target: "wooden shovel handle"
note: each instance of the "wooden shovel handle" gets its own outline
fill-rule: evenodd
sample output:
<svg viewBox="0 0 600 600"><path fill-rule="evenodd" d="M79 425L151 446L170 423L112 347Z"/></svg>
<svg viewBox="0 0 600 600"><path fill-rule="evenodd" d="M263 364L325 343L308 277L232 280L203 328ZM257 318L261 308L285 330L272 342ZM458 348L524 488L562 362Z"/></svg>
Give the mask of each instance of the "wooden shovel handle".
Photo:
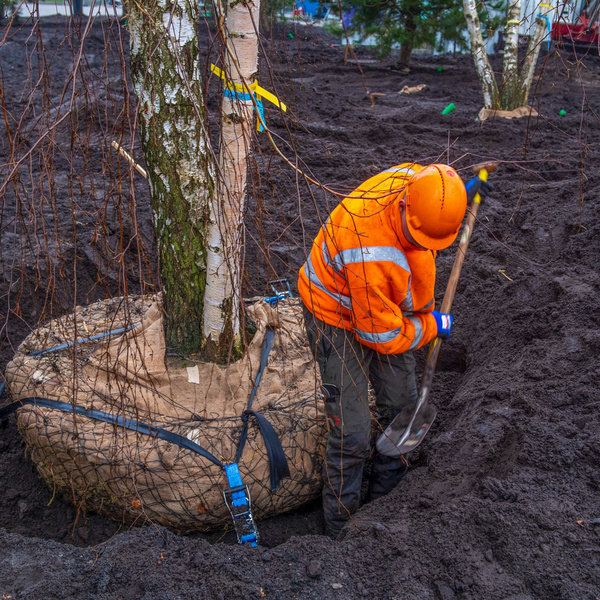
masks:
<svg viewBox="0 0 600 600"><path fill-rule="evenodd" d="M475 175L479 174L483 170L487 171L488 174L496 171L500 163L496 162L486 161L488 162L484 162L471 166L471 170Z"/></svg>
<svg viewBox="0 0 600 600"><path fill-rule="evenodd" d="M481 196L478 191L471 204L468 216L461 235L457 253L445 293L440 310L443 313L449 313L452 305L459 278L470 240L479 207L481 203ZM488 178L488 171L484 168L479 171L479 178L485 182Z"/></svg>
<svg viewBox="0 0 600 600"><path fill-rule="evenodd" d="M478 192L473 199L466 222L463 228L457 253L442 303L440 312L445 313L450 312L458 282L478 211L481 203L481 196ZM433 377L441 343L441 338L437 337L430 343L421 383L421 392L427 394L430 387ZM478 170L479 178L483 181L487 181L489 171L496 170L492 165L480 165Z"/></svg>

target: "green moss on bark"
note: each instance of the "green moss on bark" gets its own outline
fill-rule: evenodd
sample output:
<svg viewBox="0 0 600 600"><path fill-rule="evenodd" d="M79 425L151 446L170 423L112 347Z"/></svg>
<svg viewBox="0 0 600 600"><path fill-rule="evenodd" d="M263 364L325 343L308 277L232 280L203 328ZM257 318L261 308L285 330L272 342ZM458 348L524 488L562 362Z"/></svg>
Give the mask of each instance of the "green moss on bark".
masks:
<svg viewBox="0 0 600 600"><path fill-rule="evenodd" d="M185 354L197 353L203 346L203 306L206 281L206 249L205 245L209 207L208 199L215 193L209 140L205 137L203 124L206 118L198 69L198 44L193 27L180 27L188 38L173 40L165 26L182 15L170 15L167 6L163 7L165 19L160 9L140 12L139 5L132 2L130 18L132 33L131 70L139 101L140 129L151 188L165 312L166 344ZM194 2L184 5L189 23L197 23L197 9Z"/></svg>

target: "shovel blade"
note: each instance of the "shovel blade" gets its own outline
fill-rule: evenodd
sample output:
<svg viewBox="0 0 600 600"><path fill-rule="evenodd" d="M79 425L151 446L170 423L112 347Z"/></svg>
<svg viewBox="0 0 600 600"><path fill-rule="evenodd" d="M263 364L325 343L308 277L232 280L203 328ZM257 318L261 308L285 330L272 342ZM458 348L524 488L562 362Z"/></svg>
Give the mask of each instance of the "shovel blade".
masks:
<svg viewBox="0 0 600 600"><path fill-rule="evenodd" d="M412 417L412 419L408 419L402 413L395 418L385 431L378 439L376 445L378 451L382 454L388 456L398 456L413 450L421 443L436 417L437 411L433 406L425 402L417 410Z"/></svg>

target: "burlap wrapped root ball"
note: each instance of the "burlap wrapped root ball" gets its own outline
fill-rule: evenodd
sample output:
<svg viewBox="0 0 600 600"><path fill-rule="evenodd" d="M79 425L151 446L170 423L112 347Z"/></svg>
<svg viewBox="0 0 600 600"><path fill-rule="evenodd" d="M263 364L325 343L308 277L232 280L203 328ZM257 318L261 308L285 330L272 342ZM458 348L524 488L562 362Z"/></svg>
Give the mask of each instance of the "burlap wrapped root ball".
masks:
<svg viewBox="0 0 600 600"><path fill-rule="evenodd" d="M166 358L160 298L132 297L110 299L82 308L35 331L21 344L5 375L13 399L44 398L68 403L67 412L28 404L17 410L17 423L33 461L50 488L81 508L127 523L157 522L177 532L206 531L232 522L222 491L228 487L224 470L198 454L159 438L71 412L69 406L78 406L166 429L191 439L226 464L235 461L242 425L240 416L246 408L261 359L263 341L268 327L275 331L274 342L252 408L267 418L277 432L288 462L290 474L276 491L271 489L267 450L255 418L250 417L248 436L239 465L243 482L249 486L255 518L287 512L320 495L321 471L326 434L320 383L305 335L301 308L297 300L283 300L274 309L260 300L247 309L258 329L242 359L226 367L187 360ZM89 340L122 329L126 331ZM31 353L50 349L39 356Z"/></svg>

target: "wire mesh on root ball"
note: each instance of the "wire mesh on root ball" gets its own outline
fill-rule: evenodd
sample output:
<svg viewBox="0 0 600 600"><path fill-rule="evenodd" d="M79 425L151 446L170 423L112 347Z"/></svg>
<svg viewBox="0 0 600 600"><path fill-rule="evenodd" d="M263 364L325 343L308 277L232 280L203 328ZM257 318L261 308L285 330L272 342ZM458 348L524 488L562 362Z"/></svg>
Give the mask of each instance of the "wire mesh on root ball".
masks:
<svg viewBox="0 0 600 600"><path fill-rule="evenodd" d="M242 359L225 367L192 360L166 361L160 297L122 297L98 302L40 327L25 339L5 372L12 398L24 404L16 410L18 427L41 476L53 490L78 506L127 523L157 522L177 532L206 531L232 521L222 492L228 485L222 466L236 461L252 499L252 512L256 518L287 512L320 495L325 421L323 416L320 384L304 331L301 308L297 300L285 300L272 307L261 300L246 309L258 328ZM273 445L278 445L288 467L274 466ZM262 361L267 360L249 411L248 404ZM269 444L265 430L274 431L278 442ZM266 338L273 346L265 359Z"/></svg>

